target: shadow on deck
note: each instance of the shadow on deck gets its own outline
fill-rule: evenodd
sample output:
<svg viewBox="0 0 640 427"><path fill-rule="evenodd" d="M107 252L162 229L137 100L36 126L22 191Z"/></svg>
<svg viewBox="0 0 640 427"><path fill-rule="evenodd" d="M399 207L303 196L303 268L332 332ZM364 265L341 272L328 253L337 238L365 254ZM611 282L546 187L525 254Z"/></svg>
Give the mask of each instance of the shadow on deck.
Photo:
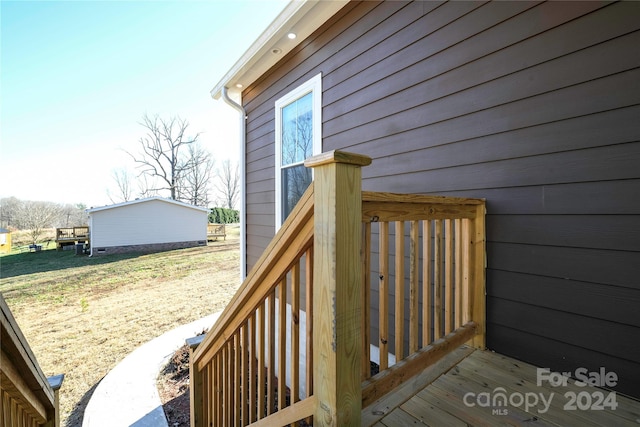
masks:
<svg viewBox="0 0 640 427"><path fill-rule="evenodd" d="M588 386L580 386L572 379L568 379L567 384L554 387L551 383L546 375L538 386L538 367L495 353L463 346L455 350L411 380L362 410L362 426L406 426L410 425L453 426L489 426L502 425L547 426L640 426L640 402L604 389ZM564 380L565 377L554 376L553 380Z"/></svg>

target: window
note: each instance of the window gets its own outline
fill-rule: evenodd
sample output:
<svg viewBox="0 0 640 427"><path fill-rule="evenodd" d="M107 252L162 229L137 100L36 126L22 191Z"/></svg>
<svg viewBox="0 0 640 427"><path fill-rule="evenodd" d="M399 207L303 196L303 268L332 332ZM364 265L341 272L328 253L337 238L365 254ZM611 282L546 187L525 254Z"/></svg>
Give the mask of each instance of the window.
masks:
<svg viewBox="0 0 640 427"><path fill-rule="evenodd" d="M319 74L275 102L276 121L275 125L276 161L276 229L278 229L293 209L312 180L312 171L304 166L303 162L307 157L321 153L321 74Z"/></svg>

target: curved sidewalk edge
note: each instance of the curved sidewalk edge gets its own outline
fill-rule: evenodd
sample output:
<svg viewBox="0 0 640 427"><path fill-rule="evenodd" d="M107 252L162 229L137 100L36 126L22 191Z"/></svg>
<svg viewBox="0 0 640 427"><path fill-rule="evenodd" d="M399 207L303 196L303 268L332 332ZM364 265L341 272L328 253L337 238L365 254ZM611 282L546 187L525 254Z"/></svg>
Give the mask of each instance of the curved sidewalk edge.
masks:
<svg viewBox="0 0 640 427"><path fill-rule="evenodd" d="M130 426L143 427L164 427L168 426L157 389L156 382L160 370L177 349L184 345L186 339L196 335L206 328L211 328L222 312L218 312L188 324L176 328L140 346L127 356L103 378L93 394L84 412L83 427L126 427Z"/></svg>

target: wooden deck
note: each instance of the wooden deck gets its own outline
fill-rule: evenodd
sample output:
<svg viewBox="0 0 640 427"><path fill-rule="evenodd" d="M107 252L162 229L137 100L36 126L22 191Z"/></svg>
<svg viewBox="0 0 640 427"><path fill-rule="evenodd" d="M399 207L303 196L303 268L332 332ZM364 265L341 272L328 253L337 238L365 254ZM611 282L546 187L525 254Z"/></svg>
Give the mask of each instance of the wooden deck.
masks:
<svg viewBox="0 0 640 427"><path fill-rule="evenodd" d="M226 240L226 225L222 224L208 223L207 226L207 240L216 240L220 237L223 237L223 240Z"/></svg>
<svg viewBox="0 0 640 427"><path fill-rule="evenodd" d="M82 226L78 227L74 227L56 228L56 246L58 250L62 249L66 246L76 245L74 244L82 243L86 245L90 244L90 234L88 226Z"/></svg>
<svg viewBox="0 0 640 427"><path fill-rule="evenodd" d="M218 320L190 357L191 426L263 426L304 425L312 417L314 426L362 425L367 426L484 426L507 425L538 426L640 426L640 402L593 387L579 386L556 372L543 376L535 366L485 351L486 312L485 265L485 200L422 195L360 192L360 167L369 164L370 159L356 154L333 151L306 160L304 165L315 168L314 180L268 246ZM371 376L371 346L377 349L379 372ZM278 399L277 391L289 388L288 399ZM314 322L301 322L302 312ZM373 318L375 304L378 320Z"/></svg>
<svg viewBox="0 0 640 427"><path fill-rule="evenodd" d="M546 379L538 386L538 367L499 354L463 346L450 353L428 369L362 411L362 426L409 426L418 425L441 426L494 426L501 425L526 426L640 426L640 402L599 388L577 385L570 378L565 386L554 387Z"/></svg>
<svg viewBox="0 0 640 427"><path fill-rule="evenodd" d="M484 348L485 314L485 200L422 195L361 192L361 168L372 160L359 154L331 151L306 160L304 165L314 168L315 178L217 321L190 358L191 418L194 426L261 425L292 425L313 416L315 426L361 425L361 409L413 377L426 366L468 341L476 348ZM370 376L371 345L377 348L380 373ZM277 399L277 391L289 387L291 399ZM302 325L302 312L314 321Z"/></svg>

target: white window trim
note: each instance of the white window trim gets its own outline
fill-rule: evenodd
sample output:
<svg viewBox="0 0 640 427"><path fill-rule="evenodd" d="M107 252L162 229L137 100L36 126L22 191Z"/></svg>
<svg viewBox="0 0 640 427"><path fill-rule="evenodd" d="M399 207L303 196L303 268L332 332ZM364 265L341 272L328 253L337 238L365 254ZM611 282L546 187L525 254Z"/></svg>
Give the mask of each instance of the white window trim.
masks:
<svg viewBox="0 0 640 427"><path fill-rule="evenodd" d="M282 177L281 173L282 165L282 161L281 120L282 116L280 112L282 108L295 100L312 92L313 124L313 138L312 147L313 155L320 154L322 150L322 75L319 73L306 82L277 100L275 103L275 203L275 222L276 232L281 226L283 221L282 202Z"/></svg>

